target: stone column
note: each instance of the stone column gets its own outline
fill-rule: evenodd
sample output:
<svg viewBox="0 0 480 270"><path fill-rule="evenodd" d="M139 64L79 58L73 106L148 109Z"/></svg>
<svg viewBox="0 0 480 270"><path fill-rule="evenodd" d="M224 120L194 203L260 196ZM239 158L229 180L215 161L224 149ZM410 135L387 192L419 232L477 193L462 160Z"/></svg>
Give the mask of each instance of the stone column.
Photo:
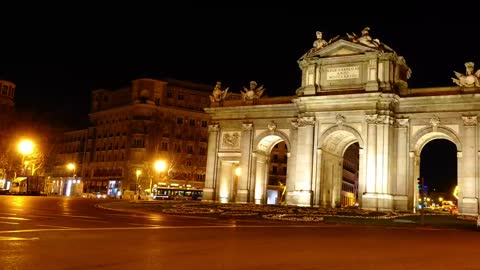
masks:
<svg viewBox="0 0 480 270"><path fill-rule="evenodd" d="M217 162L218 156L219 130L219 123L211 123L208 128L209 133L208 144L207 160L206 173L205 184L204 186L202 200L211 201L215 200L216 187L217 178L218 160Z"/></svg>
<svg viewBox="0 0 480 270"><path fill-rule="evenodd" d="M292 194L293 196L295 188L296 172L296 158L297 140L298 124L297 119L291 122L292 126L290 131L290 143L291 143L288 155L287 165L286 196L285 200L287 205L293 205L296 203L291 199L293 199Z"/></svg>
<svg viewBox="0 0 480 270"><path fill-rule="evenodd" d="M408 210L408 197L407 193L408 181L408 165L409 161L408 157L409 153L408 145L409 133L408 135L409 118L402 118L400 119L395 119L396 141L396 179L394 188L393 193L396 194L394 198L394 206L395 210L401 210L405 211Z"/></svg>
<svg viewBox="0 0 480 270"><path fill-rule="evenodd" d="M366 115L367 129L366 157L366 176L365 193L376 193L376 157L377 151L376 147L377 145L377 141L376 137L377 133L376 123L378 114L371 115Z"/></svg>
<svg viewBox="0 0 480 270"><path fill-rule="evenodd" d="M257 152L256 157L256 166L255 179L256 177L255 184L255 192L254 198L255 204L264 204L266 201L266 188L268 180L268 167L269 157L268 157L263 154L258 154Z"/></svg>
<svg viewBox="0 0 480 270"><path fill-rule="evenodd" d="M241 173L239 177L238 187L237 191L236 202L244 203L248 202L248 190L253 187L249 187L250 181L250 174L249 169L251 168L252 146L253 138L252 134L253 124L252 122L245 122L242 124L241 147L241 152L240 163Z"/></svg>
<svg viewBox="0 0 480 270"><path fill-rule="evenodd" d="M251 168L249 172L248 171L249 175L248 202L253 203L251 202L255 202L254 197L255 199L255 184L256 180L257 162L257 158L258 154L254 152L251 155Z"/></svg>
<svg viewBox="0 0 480 270"><path fill-rule="evenodd" d="M462 145L462 156L458 165L458 171L462 171L458 175L459 199L462 203L462 208L459 210L464 214L478 214L477 187L477 154L478 150L477 143L477 116L463 116L464 130Z"/></svg>
<svg viewBox="0 0 480 270"><path fill-rule="evenodd" d="M302 166L296 166L295 193L294 200L296 205L307 206L311 206L312 192L311 188L312 184L312 175L313 159L314 131L315 121L314 117L302 117L298 119L298 125L296 159L296 163Z"/></svg>
<svg viewBox="0 0 480 270"><path fill-rule="evenodd" d="M391 117L387 115L375 115L367 115L367 179L366 192L362 198L362 208L375 210L379 211L390 210L393 208L392 197L390 193L390 179L391 175L390 171L391 165L391 155L392 135L391 128L393 121Z"/></svg>

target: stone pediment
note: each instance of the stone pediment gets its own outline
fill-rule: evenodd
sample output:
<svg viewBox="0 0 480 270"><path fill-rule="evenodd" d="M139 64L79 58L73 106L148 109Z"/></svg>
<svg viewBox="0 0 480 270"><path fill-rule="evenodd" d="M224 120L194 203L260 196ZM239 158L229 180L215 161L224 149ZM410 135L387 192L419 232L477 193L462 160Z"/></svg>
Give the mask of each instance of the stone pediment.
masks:
<svg viewBox="0 0 480 270"><path fill-rule="evenodd" d="M343 39L340 39L320 49L316 50L312 49L300 58L302 59L309 58L323 58L333 56L343 56L365 54L363 53L369 52L382 51L378 48L374 48L370 47Z"/></svg>

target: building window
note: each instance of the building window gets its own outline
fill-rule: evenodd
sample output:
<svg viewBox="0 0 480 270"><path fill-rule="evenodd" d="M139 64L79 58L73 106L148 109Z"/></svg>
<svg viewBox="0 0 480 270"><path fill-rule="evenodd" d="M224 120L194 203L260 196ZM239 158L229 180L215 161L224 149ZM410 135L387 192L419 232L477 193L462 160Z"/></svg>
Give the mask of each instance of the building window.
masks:
<svg viewBox="0 0 480 270"><path fill-rule="evenodd" d="M160 98L155 98L155 105L159 106L160 104Z"/></svg>
<svg viewBox="0 0 480 270"><path fill-rule="evenodd" d="M193 146L192 145L188 145L187 148L187 153L189 154L193 154Z"/></svg>
<svg viewBox="0 0 480 270"><path fill-rule="evenodd" d="M274 163L278 162L278 155L275 154L273 157L273 162L276 162ZM277 145L278 145L278 144L277 143Z"/></svg>
<svg viewBox="0 0 480 270"><path fill-rule="evenodd" d="M206 148L201 146L199 149L199 154L202 155L206 155Z"/></svg>
<svg viewBox="0 0 480 270"><path fill-rule="evenodd" d="M178 117L177 120L177 124L180 125L184 124L183 118L182 117Z"/></svg>
<svg viewBox="0 0 480 270"><path fill-rule="evenodd" d="M272 168L272 174L277 174L277 168L278 167L274 166Z"/></svg>
<svg viewBox="0 0 480 270"><path fill-rule="evenodd" d="M178 100L184 100L184 95L182 94L178 94L177 97Z"/></svg>
<svg viewBox="0 0 480 270"><path fill-rule="evenodd" d="M195 126L195 120L194 119L190 119L189 123L191 127L192 126Z"/></svg>
<svg viewBox="0 0 480 270"><path fill-rule="evenodd" d="M173 96L172 92L173 91L169 90L167 92L167 98L172 98Z"/></svg>
<svg viewBox="0 0 480 270"><path fill-rule="evenodd" d="M203 127L207 127L207 121L203 120L202 121L201 126Z"/></svg>

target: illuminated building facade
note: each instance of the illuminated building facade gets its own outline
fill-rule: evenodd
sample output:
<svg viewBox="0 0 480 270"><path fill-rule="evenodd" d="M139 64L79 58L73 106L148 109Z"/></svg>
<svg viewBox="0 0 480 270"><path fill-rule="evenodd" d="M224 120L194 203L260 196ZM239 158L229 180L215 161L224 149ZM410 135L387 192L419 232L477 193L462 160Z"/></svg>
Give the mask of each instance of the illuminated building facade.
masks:
<svg viewBox="0 0 480 270"><path fill-rule="evenodd" d="M8 145L12 141L8 138L13 130L15 106L14 99L15 95L16 85L12 82L5 80L0 80L0 148L4 151L6 150ZM9 170L7 164L0 164L0 189L9 189L7 181Z"/></svg>
<svg viewBox="0 0 480 270"><path fill-rule="evenodd" d="M137 182L142 192L158 185L186 187L201 189L204 183L208 132L208 115L202 110L210 104L209 95L214 86L197 84L175 80L136 79L128 87L112 90L101 89L93 91L90 118L91 125L86 129L64 133L62 141L58 143L56 176L67 174L65 166L69 161L78 164L77 175L82 179L83 191L87 193L97 192L106 193L110 196L133 196ZM153 162L158 159L166 161L167 167L164 173L153 171ZM137 179L136 170L142 171Z"/></svg>
<svg viewBox="0 0 480 270"><path fill-rule="evenodd" d="M444 139L453 143L457 149L458 213L473 215L478 213L480 173L479 159L480 141L477 118L480 113L480 85L477 71L474 75L472 62L465 63L466 71L464 75L456 71L452 86L428 88L409 88L408 83L411 73L405 59L388 46L370 37L366 27L361 35L352 35L319 42L297 61L302 73L299 87L292 96L270 98L262 97L263 91L252 90L242 95L243 100L224 101L223 106L206 108L211 117L209 128L207 171L203 199L209 201L267 204L268 183L272 149L282 140L287 146L288 152L285 201L287 205L336 207L342 204L342 185L344 181L344 154L351 145L358 144L358 183L356 187L359 207L363 209L380 210L412 210L417 207L419 192L416 182L420 175L420 155L424 146L433 140ZM241 169L241 175L235 176L236 167Z"/></svg>

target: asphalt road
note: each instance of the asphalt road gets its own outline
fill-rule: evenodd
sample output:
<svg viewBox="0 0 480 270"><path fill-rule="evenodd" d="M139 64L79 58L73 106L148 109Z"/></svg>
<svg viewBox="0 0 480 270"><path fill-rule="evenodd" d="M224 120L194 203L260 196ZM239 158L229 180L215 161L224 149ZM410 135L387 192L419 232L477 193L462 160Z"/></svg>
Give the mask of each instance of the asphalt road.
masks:
<svg viewBox="0 0 480 270"><path fill-rule="evenodd" d="M389 227L378 227L337 225L295 225L177 217L154 214L125 213L106 210L94 207L100 200L44 197L0 196L0 269L50 269L201 269L407 269L479 269L480 233L475 231Z"/></svg>

